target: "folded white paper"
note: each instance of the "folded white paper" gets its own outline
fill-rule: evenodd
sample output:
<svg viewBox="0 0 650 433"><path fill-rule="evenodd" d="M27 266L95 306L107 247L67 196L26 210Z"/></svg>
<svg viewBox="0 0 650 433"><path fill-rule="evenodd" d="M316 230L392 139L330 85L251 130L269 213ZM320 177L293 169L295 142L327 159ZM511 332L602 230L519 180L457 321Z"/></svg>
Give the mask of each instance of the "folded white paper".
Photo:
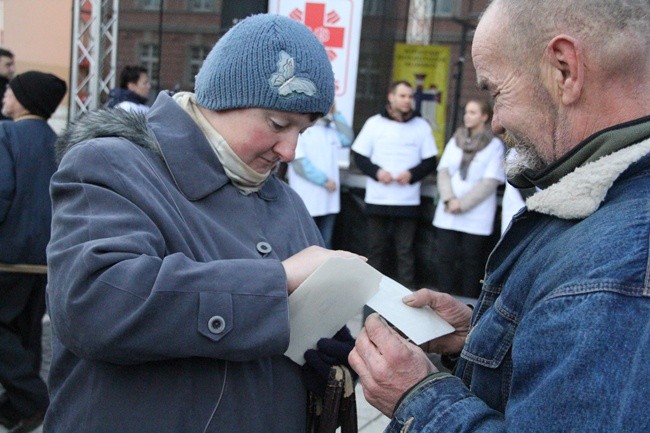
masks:
<svg viewBox="0 0 650 433"><path fill-rule="evenodd" d="M382 274L359 258L345 258L335 257L329 259L318 268L289 296L288 303L290 319L290 343L285 355L302 366L305 362L304 352L311 348L316 348L317 341L321 338L330 338L351 319L362 311L363 306L379 289Z"/></svg>
<svg viewBox="0 0 650 433"><path fill-rule="evenodd" d="M454 328L429 307L418 308L410 307L402 302L403 297L412 293L410 290L388 277L383 276L378 293L367 302L368 306L376 311L404 334L414 343L418 345L443 335L453 332Z"/></svg>

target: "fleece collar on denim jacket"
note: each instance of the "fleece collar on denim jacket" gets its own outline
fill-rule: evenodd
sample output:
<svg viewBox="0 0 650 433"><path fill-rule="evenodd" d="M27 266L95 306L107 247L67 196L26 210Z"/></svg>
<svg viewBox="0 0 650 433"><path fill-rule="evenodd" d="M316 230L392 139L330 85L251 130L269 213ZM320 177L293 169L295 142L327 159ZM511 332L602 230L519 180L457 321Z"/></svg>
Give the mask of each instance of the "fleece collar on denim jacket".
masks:
<svg viewBox="0 0 650 433"><path fill-rule="evenodd" d="M631 165L650 153L650 137L640 142L624 148L597 160L578 167L547 188L538 192L526 200L526 204L529 210L557 217L563 219L582 219L587 217L597 210L616 179Z"/></svg>

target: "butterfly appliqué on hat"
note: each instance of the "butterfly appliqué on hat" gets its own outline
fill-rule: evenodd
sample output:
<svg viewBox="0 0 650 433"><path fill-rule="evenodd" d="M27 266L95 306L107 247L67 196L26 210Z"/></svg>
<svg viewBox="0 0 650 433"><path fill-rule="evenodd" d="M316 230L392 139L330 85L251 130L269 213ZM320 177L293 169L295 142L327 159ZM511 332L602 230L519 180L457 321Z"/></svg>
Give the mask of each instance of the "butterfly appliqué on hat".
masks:
<svg viewBox="0 0 650 433"><path fill-rule="evenodd" d="M271 75L269 82L272 87L278 87L278 93L282 96L288 96L294 93L302 93L308 96L313 96L316 92L317 88L312 81L306 78L295 76L295 61L286 51L279 51L280 58L277 63L277 71Z"/></svg>

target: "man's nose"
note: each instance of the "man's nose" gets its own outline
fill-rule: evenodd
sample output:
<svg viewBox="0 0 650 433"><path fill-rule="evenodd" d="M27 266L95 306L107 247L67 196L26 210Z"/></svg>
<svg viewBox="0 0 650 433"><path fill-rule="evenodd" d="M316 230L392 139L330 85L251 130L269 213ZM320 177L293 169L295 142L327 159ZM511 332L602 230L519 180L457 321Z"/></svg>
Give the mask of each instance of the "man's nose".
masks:
<svg viewBox="0 0 650 433"><path fill-rule="evenodd" d="M502 124L499 117L495 112L492 119L491 124L492 131L496 134L502 134L506 131Z"/></svg>

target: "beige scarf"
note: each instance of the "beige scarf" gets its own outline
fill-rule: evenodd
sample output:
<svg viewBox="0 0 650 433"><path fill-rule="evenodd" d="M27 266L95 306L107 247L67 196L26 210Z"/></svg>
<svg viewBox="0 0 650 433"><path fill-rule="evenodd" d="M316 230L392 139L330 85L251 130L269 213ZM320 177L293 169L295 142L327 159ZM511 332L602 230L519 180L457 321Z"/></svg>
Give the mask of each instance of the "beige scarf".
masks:
<svg viewBox="0 0 650 433"><path fill-rule="evenodd" d="M469 131L466 127L460 127L454 135L457 145L463 152L460 167L460 173L462 180L466 179L469 166L477 153L485 148L489 144L493 137L491 131L487 128L481 132L471 135Z"/></svg>
<svg viewBox="0 0 650 433"><path fill-rule="evenodd" d="M218 131L214 128L200 111L194 94L190 92L181 92L174 94L173 98L179 105L194 120L206 137L217 156L223 166L227 176L238 189L246 195L248 195L261 189L264 183L270 175L272 171L262 174L258 173L247 165L238 157Z"/></svg>

